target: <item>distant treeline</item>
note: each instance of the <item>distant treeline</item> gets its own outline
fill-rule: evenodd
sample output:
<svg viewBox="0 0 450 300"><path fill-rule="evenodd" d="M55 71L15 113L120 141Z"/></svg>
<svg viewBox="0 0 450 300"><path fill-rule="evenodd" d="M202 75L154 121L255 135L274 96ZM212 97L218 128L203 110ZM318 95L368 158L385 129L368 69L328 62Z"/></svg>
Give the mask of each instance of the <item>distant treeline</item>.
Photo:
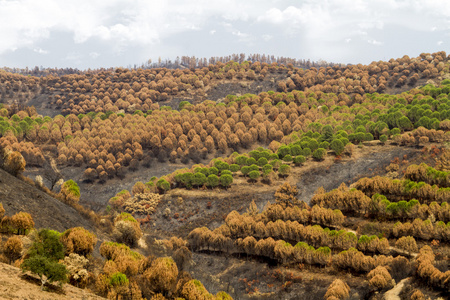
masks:
<svg viewBox="0 0 450 300"><path fill-rule="evenodd" d="M158 58L158 61L153 62L151 59L139 65L129 65L125 68L132 70L141 69L164 68L172 69L197 68L201 68L206 67L210 64L215 64L218 62L226 63L232 61L241 63L245 61L267 63L271 64L274 63L285 65L292 64L292 66L300 68L307 69L314 67L332 67L340 64L330 63L322 60L316 61L284 57L277 57L273 55L259 54L249 54L247 57L245 53L238 54L232 54L227 56L204 58L200 58L193 56L177 56L175 60ZM12 73L41 77L51 75L58 76L74 74L96 73L106 71L111 71L117 68L105 68L81 70L74 68L47 68L35 66L34 68L14 68L4 67L0 69Z"/></svg>

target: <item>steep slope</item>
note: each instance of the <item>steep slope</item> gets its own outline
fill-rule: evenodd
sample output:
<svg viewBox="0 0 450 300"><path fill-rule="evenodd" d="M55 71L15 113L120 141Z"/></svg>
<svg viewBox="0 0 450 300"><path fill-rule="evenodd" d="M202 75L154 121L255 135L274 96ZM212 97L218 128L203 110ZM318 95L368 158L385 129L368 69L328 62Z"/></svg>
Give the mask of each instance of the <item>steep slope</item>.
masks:
<svg viewBox="0 0 450 300"><path fill-rule="evenodd" d="M20 211L28 212L32 215L36 228L49 228L60 231L73 227L81 226L89 230L93 230L93 226L91 222L84 217L77 211L73 208L49 196L49 195L11 175L3 170L0 170L0 201L6 211L6 215L10 216Z"/></svg>

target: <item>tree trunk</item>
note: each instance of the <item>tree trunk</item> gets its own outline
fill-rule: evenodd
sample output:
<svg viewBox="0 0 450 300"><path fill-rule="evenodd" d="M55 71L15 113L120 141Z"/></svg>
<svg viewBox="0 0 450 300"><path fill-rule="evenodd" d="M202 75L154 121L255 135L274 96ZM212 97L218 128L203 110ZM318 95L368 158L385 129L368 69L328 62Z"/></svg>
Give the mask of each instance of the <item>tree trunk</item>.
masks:
<svg viewBox="0 0 450 300"><path fill-rule="evenodd" d="M42 276L40 277L41 281L41 290L44 290L45 283L47 282L47 279Z"/></svg>

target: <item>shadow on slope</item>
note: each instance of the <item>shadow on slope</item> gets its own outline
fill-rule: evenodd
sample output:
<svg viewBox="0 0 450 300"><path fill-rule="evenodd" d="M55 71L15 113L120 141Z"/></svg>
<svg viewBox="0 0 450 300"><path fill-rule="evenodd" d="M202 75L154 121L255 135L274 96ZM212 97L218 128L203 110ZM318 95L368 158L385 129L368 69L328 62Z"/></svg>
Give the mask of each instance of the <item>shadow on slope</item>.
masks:
<svg viewBox="0 0 450 300"><path fill-rule="evenodd" d="M6 211L6 215L10 216L18 212L22 211L30 213L35 223L35 228L48 228L60 231L60 232L73 227L81 226L89 230L93 231L94 227L92 223L72 207L50 196L37 188L26 183L4 171L0 169L0 201Z"/></svg>

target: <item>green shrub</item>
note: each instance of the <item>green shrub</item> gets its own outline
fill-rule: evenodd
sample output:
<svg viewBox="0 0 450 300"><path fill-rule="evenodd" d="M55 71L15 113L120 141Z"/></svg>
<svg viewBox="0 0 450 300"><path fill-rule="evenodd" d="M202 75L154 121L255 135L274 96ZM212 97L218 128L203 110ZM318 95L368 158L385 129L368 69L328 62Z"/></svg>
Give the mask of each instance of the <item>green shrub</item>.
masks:
<svg viewBox="0 0 450 300"><path fill-rule="evenodd" d="M267 175L273 171L273 169L272 165L268 164L264 165L262 168L264 176L265 175Z"/></svg>
<svg viewBox="0 0 450 300"><path fill-rule="evenodd" d="M207 185L208 187L212 187L213 188L218 186L219 184L219 177L217 175L213 174L212 174L207 177Z"/></svg>
<svg viewBox="0 0 450 300"><path fill-rule="evenodd" d="M231 185L233 181L233 177L231 175L227 174L222 174L220 177L220 183L223 187L227 188Z"/></svg>
<svg viewBox="0 0 450 300"><path fill-rule="evenodd" d="M212 175L218 175L219 171L216 167L212 167L210 168L209 169L209 174Z"/></svg>
<svg viewBox="0 0 450 300"><path fill-rule="evenodd" d="M314 151L319 148L319 144L315 139L311 139L308 144L308 148L312 150L310 151Z"/></svg>
<svg viewBox="0 0 450 300"><path fill-rule="evenodd" d="M298 145L292 145L290 148L290 154L293 156L297 156L301 154L302 152L302 148Z"/></svg>
<svg viewBox="0 0 450 300"><path fill-rule="evenodd" d="M288 154L289 155L284 156L283 161L289 162L293 161L293 160L292 156Z"/></svg>
<svg viewBox="0 0 450 300"><path fill-rule="evenodd" d="M250 171L259 171L259 166L255 164L252 164L250 167Z"/></svg>
<svg viewBox="0 0 450 300"><path fill-rule="evenodd" d="M260 176L261 175L259 171L254 170L250 172L249 175L250 179L255 180L257 180Z"/></svg>
<svg viewBox="0 0 450 300"><path fill-rule="evenodd" d="M312 156L311 155L311 149L309 148L304 148L302 151L302 155L306 157Z"/></svg>
<svg viewBox="0 0 450 300"><path fill-rule="evenodd" d="M330 145L331 144L327 141L324 141L319 144L319 148L321 148L328 149Z"/></svg>
<svg viewBox="0 0 450 300"><path fill-rule="evenodd" d="M336 139L331 142L330 147L336 154L337 155L341 155L344 149L344 145L341 140L337 139Z"/></svg>
<svg viewBox="0 0 450 300"><path fill-rule="evenodd" d="M263 157L260 157L257 161L257 165L261 167L268 163L268 162L267 158Z"/></svg>
<svg viewBox="0 0 450 300"><path fill-rule="evenodd" d="M232 172L236 172L240 170L240 168L238 164L231 164L230 167L230 171Z"/></svg>
<svg viewBox="0 0 450 300"><path fill-rule="evenodd" d="M235 161L236 163L237 164L241 166L247 165L247 161L248 157L243 155L239 155L241 156L236 157Z"/></svg>
<svg viewBox="0 0 450 300"><path fill-rule="evenodd" d="M207 177L206 178L205 174L198 172L200 173L195 173L192 182L192 184L196 186L202 186L206 183Z"/></svg>
<svg viewBox="0 0 450 300"><path fill-rule="evenodd" d="M165 192L170 189L170 183L165 179L162 178L158 180L156 185L157 185L158 188L164 192ZM191 172L190 174L192 174Z"/></svg>
<svg viewBox="0 0 450 300"><path fill-rule="evenodd" d="M314 159L319 160L323 160L326 155L326 150L322 148L318 148L318 149L314 151L312 156L313 156Z"/></svg>
<svg viewBox="0 0 450 300"><path fill-rule="evenodd" d="M291 154L290 150L291 151L290 147L289 147L285 145L284 145L280 147L279 148L277 152L279 159L283 159L285 155L289 155Z"/></svg>
<svg viewBox="0 0 450 300"><path fill-rule="evenodd" d="M296 156L293 161L295 163L293 164L300 165L301 165L306 162L306 158L302 155L298 155L300 156Z"/></svg>
<svg viewBox="0 0 450 300"><path fill-rule="evenodd" d="M247 159L246 164L247 165L257 164L256 163L256 159L252 157L251 157Z"/></svg>
<svg viewBox="0 0 450 300"><path fill-rule="evenodd" d="M248 175L248 174L251 170L249 166L243 166L241 169L241 171L244 176Z"/></svg>
<svg viewBox="0 0 450 300"><path fill-rule="evenodd" d="M283 177L289 175L290 171L290 166L285 164L282 164L279 168L278 173L279 171L279 174L283 176Z"/></svg>
<svg viewBox="0 0 450 300"><path fill-rule="evenodd" d="M271 161L268 163L272 165L274 169L278 169L279 168L281 164L281 160L277 159Z"/></svg>

